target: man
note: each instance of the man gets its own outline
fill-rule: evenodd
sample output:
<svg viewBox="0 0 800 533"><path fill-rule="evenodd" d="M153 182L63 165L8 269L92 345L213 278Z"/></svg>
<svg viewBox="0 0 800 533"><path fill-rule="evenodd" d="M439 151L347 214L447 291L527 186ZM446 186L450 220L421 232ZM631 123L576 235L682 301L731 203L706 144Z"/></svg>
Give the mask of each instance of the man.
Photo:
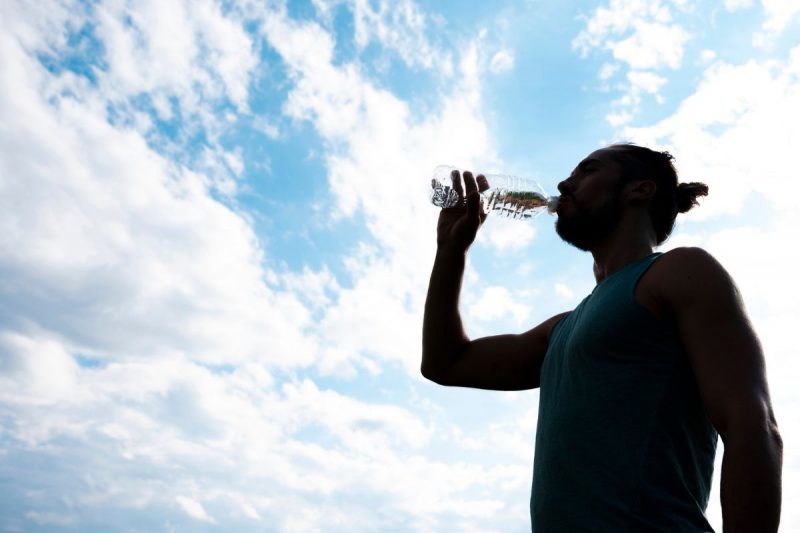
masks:
<svg viewBox="0 0 800 533"><path fill-rule="evenodd" d="M762 351L732 279L717 261L700 248L678 248L662 254L654 251L671 233L678 212L687 212L708 189L701 183L679 184L670 154L623 143L592 152L559 187L556 230L563 240L593 254L596 287L575 310L552 317L526 333L468 339L457 307L467 251L485 217L480 210L478 191L489 187L484 177L463 172L464 187L457 172L453 174L455 189L467 192L461 207L442 210L438 223L436 255L427 296L423 328L422 375L440 384L499 390L541 389L531 499L532 529L537 532L632 531L694 532L713 531L705 518L718 434L725 445L720 483L724 533L775 533L780 518L782 443L771 406Z"/></svg>

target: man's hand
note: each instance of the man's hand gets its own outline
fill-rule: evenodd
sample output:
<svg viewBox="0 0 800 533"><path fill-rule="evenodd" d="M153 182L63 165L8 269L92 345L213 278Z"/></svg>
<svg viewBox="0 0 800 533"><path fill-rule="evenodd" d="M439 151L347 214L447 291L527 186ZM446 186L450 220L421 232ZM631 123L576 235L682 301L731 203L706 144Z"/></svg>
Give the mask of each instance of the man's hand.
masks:
<svg viewBox="0 0 800 533"><path fill-rule="evenodd" d="M459 203L457 207L442 209L440 213L437 229L437 243L440 248L448 248L451 252L465 253L473 242L480 226L486 218L486 214L482 212L480 204L480 192L486 191L490 187L484 175L478 175L477 182L470 171L463 172L464 187L462 187L460 172L455 169L451 175L454 190L459 194ZM466 188L466 197L464 192Z"/></svg>
<svg viewBox="0 0 800 533"><path fill-rule="evenodd" d="M421 370L425 377L439 384L497 390L523 390L538 387L541 364L546 352L552 326L565 315L554 316L526 333L490 336L471 341L464 330L458 307L458 303L466 260L466 253L486 215L481 210L479 193L489 189L489 184L483 175L477 176L477 183L470 172L464 172L466 202L458 170L452 173L453 185L461 201L458 207L443 209L439 217L437 238L438 248L431 276L425 305Z"/></svg>

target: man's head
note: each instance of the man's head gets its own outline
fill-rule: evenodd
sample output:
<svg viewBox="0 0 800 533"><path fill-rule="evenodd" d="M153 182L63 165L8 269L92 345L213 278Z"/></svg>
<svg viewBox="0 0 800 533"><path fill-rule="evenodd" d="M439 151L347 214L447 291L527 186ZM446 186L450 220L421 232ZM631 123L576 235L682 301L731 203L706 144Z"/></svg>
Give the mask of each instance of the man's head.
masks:
<svg viewBox="0 0 800 533"><path fill-rule="evenodd" d="M561 182L558 187L562 199L556 229L561 238L582 250L589 250L607 239L617 228L626 213L646 213L650 226L643 229L652 231L657 245L663 243L672 231L677 213L687 211L697 204L697 197L707 195L708 187L701 183L678 183L677 173L672 163L673 157L667 152L659 152L631 144L615 144L594 152L585 158L565 181Z"/></svg>

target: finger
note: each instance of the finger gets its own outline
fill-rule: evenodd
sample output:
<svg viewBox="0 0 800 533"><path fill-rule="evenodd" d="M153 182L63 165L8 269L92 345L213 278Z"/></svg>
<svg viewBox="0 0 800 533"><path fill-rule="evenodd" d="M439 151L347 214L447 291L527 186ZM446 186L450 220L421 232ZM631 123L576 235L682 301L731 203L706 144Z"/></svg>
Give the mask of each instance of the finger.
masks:
<svg viewBox="0 0 800 533"><path fill-rule="evenodd" d="M480 206L481 198L477 191L476 187L472 192L468 194L466 198L467 210L467 215L468 219L477 224L480 224L480 220L481 210ZM473 181L473 189L474 187L474 179Z"/></svg>
<svg viewBox="0 0 800 533"><path fill-rule="evenodd" d="M480 208L481 200L476 181L471 172L465 171L463 174L467 197L467 208L469 217L476 223L480 225L480 216L482 209Z"/></svg>
<svg viewBox="0 0 800 533"><path fill-rule="evenodd" d="M482 193L490 188L490 185L487 179L483 174L479 174L476 179L477 179L478 192Z"/></svg>
<svg viewBox="0 0 800 533"><path fill-rule="evenodd" d="M451 173L451 176L453 188L456 192L458 194L459 200L463 200L464 194L463 188L461 183L461 179L459 171L454 169Z"/></svg>
<svg viewBox="0 0 800 533"><path fill-rule="evenodd" d="M466 190L466 194L467 198L471 195L476 194L478 190L475 179L470 171L463 171L463 177Z"/></svg>

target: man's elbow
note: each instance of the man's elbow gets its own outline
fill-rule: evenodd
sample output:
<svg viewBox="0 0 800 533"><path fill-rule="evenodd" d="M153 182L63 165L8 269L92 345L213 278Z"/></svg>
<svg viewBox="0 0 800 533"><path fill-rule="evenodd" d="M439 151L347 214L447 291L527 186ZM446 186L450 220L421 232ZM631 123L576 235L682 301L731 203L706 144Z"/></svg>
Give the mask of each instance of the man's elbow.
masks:
<svg viewBox="0 0 800 533"><path fill-rule="evenodd" d="M783 452L783 440L779 430L776 423L771 422L767 431L770 439L772 442L773 447L776 451L782 458Z"/></svg>
<svg viewBox="0 0 800 533"><path fill-rule="evenodd" d="M720 435L726 447L740 443L760 443L768 448L772 454L782 457L783 451L783 440L777 424L772 416L767 417L762 417L740 420L728 424L724 430L720 431Z"/></svg>
<svg viewBox="0 0 800 533"><path fill-rule="evenodd" d="M426 379L435 383L439 384L438 376L431 368L422 363L420 371L422 376Z"/></svg>
<svg viewBox="0 0 800 533"><path fill-rule="evenodd" d="M439 385L448 385L444 372L441 370L423 362L420 369L422 376L426 379L435 383Z"/></svg>

